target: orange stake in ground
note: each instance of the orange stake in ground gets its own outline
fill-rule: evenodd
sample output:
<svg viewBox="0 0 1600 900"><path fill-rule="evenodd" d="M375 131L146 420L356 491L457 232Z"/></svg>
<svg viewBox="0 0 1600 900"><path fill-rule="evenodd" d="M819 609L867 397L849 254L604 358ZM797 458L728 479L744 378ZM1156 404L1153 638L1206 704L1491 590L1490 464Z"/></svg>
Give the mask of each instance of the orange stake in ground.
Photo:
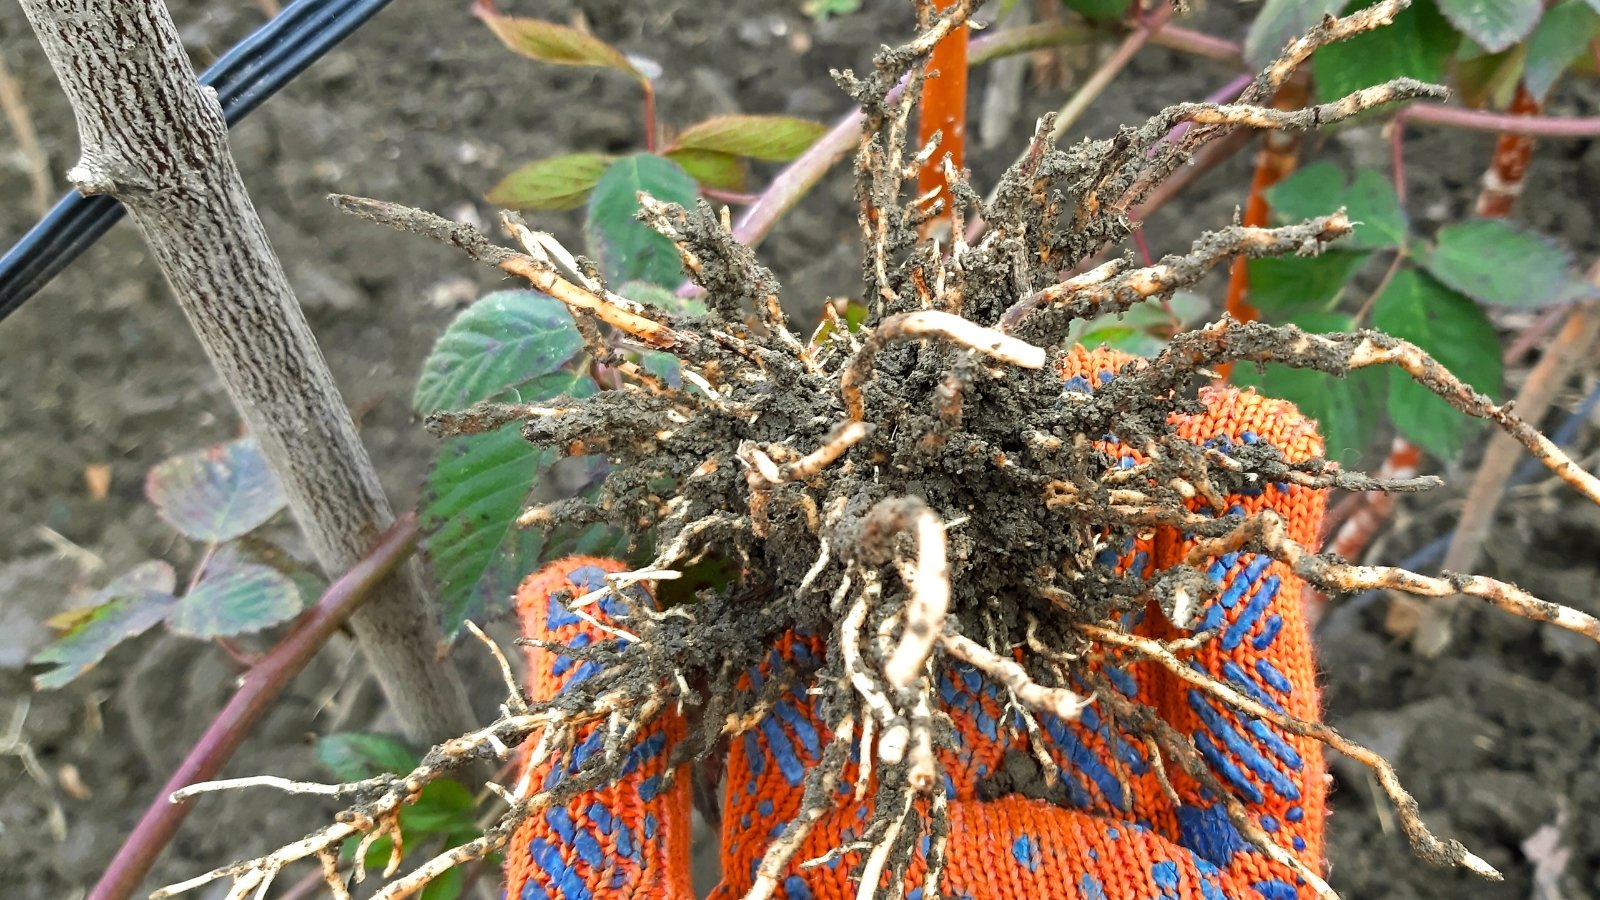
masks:
<svg viewBox="0 0 1600 900"><path fill-rule="evenodd" d="M924 83L918 129L918 146L926 146L936 132L940 137L939 148L921 169L918 176L918 193L923 196L937 189L946 213L931 222L948 222L952 199L942 166L947 153L958 171L963 165L967 118L968 44L969 28L964 22L936 44L927 64L927 70L931 76ZM953 0L939 0L935 5L940 13L954 5Z"/></svg>
<svg viewBox="0 0 1600 900"><path fill-rule="evenodd" d="M1298 166L1301 137L1299 132L1279 131L1266 132L1258 157L1241 225L1261 227L1269 224L1270 208L1266 199L1267 190L1288 177ZM1235 259L1231 266L1225 308L1229 315L1241 321L1256 321L1260 312L1248 302L1248 279L1247 260L1242 256ZM1292 81L1282 86L1274 97L1273 106L1278 109L1301 109L1309 99L1305 81ZM1232 364L1218 367L1225 380L1231 372Z"/></svg>

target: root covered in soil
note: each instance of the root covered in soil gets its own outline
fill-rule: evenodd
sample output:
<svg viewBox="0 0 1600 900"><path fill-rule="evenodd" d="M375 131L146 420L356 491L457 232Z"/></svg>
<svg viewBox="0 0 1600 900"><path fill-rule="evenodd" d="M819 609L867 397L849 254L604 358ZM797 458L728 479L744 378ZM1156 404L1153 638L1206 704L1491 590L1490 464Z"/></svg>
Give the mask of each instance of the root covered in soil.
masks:
<svg viewBox="0 0 1600 900"><path fill-rule="evenodd" d="M933 835L944 834L937 746L949 739L931 676L949 657L979 669L1010 692L1027 722L1035 712L1075 718L1100 677L1081 662L1110 650L1149 659L1223 703L1371 764L1420 855L1496 878L1494 870L1459 844L1434 838L1388 763L1325 726L1289 717L1190 667L1182 658L1214 633L1165 642L1131 635L1118 623L1153 600L1172 623L1185 628L1221 588L1206 572L1211 557L1240 550L1266 555L1330 593L1385 587L1432 597L1461 593L1600 639L1600 621L1489 579L1353 566L1294 544L1276 513L1231 514L1223 498L1267 485L1418 491L1431 480L1385 483L1316 459L1294 463L1265 442L1219 452L1179 436L1173 418L1201 411L1192 390L1224 362L1273 362L1340 375L1359 367L1395 364L1465 413L1494 420L1589 497L1600 500L1600 485L1524 422L1461 383L1414 346L1374 332L1328 335L1225 319L1177 336L1156 359L1128 365L1093 390L1064 381L1069 324L1170 294L1238 255L1316 254L1352 229L1342 211L1284 228L1227 227L1146 268L1125 259L1074 272L1134 229L1126 211L1201 145L1239 128L1313 128L1390 102L1437 94L1429 85L1401 80L1292 114L1259 106L1316 47L1386 22L1403 4L1390 1L1321 25L1261 74L1238 105L1179 104L1106 140L1055 148L1047 120L988 204L956 174L950 242L918 239L918 226L944 210L905 191L929 150L906 145L921 63L936 36L969 12L960 2L908 45L883 52L868 77L838 76L867 114L857 160L867 324L856 334L838 325L811 344L793 334L778 305L778 283L706 203L689 210L643 198L643 219L675 242L691 279L704 291L708 315L689 319L624 299L582 274L550 239L508 219L525 251L503 249L468 227L380 201L335 198L349 212L449 242L563 301L577 319L679 357L684 387L673 388L625 363L623 388L540 406L483 405L429 420L437 433L472 433L519 421L528 441L571 455L603 454L613 466L595 501L566 500L528 513L526 524L607 523L630 534L654 533L656 558L568 605L578 615L604 595L629 604L628 584L670 579L709 556L733 561L740 581L663 612L637 605L609 642L563 653L601 664L596 673L549 702L529 707L514 690L498 723L437 748L413 774L349 787L361 802L332 826L267 858L221 869L158 894L166 897L221 876L255 888L290 861L317 856L330 873L340 839L393 833L396 811L439 773L532 741L534 759L571 752L577 728L599 722L605 749L547 789L525 783L504 792L510 811L487 834L386 886L379 896L404 897L448 867L499 849L528 814L617 777L634 737L665 709L688 708L695 720L673 761L697 760L759 721L774 700L773 685L809 684L834 739L807 778L803 809L761 860L753 896L770 894L814 822L832 807L855 739L878 784L858 874L869 885L901 866L919 832L902 826L913 801L927 797ZM1204 767L1192 741L1112 689L1096 695L1162 759L1212 787L1242 835L1328 896L1327 886L1273 841ZM828 651L808 668L773 674L766 691L739 691L738 675L761 664L780 637L795 632L823 637ZM1198 538L1188 556L1165 570L1103 564L1163 527ZM959 237L975 213L989 226L974 244ZM933 841L926 884L936 882L942 840ZM1104 440L1110 435L1138 456L1131 468ZM1182 121L1195 123L1179 140L1163 140Z"/></svg>

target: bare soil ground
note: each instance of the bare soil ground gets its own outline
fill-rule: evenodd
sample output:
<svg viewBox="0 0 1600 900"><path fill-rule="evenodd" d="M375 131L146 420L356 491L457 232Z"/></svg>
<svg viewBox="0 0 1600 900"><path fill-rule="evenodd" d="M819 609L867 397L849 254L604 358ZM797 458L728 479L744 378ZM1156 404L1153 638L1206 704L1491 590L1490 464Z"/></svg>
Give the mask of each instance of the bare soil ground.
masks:
<svg viewBox="0 0 1600 900"><path fill-rule="evenodd" d="M170 454L234 435L238 426L226 398L133 230L124 224L0 329L0 716L28 705L20 738L38 754L53 783L35 785L14 756L0 756L0 864L9 898L80 897L171 769L223 702L238 668L216 650L154 632L120 649L95 672L63 691L32 695L23 663L49 637L42 620L72 605L78 591L151 556L193 563L143 500L143 472ZM453 311L500 281L444 249L345 220L321 199L329 190L379 197L492 223L481 194L519 161L575 150L627 151L638 145L637 93L625 78L523 63L498 47L460 2L398 3L233 132L234 153L397 507L412 503L431 448L407 403L422 358ZM1362 769L1336 765L1332 884L1354 898L1600 898L1600 647L1492 612L1474 614L1469 633L1444 660L1419 661L1383 629L1383 598L1333 607L1319 632L1329 717L1349 733L1391 755L1441 837L1457 837L1509 876L1494 886L1414 861ZM909 8L889 2L817 27L792 2L650 3L593 0L579 4L600 36L663 64L662 117L682 125L721 112L787 113L831 121L847 104L826 76L829 67L865 66L876 46L906 33ZM1486 572L1591 613L1600 613L1600 512L1545 484L1512 494ZM385 729L376 694L346 644L334 643L281 701L228 772L317 778L309 737L339 729ZM859 290L851 183L841 170L789 217L760 251L783 281L791 314L811 322L822 299ZM156 867L150 887L274 846L311 828L329 811L314 802L249 794L206 800ZM1600 144L1574 141L1539 148L1521 218L1570 242L1584 260L1599 251ZM1092 109L1076 133L1100 135L1172 102L1201 96L1232 76L1218 66L1150 47ZM1492 138L1435 132L1409 141L1411 214L1425 228L1466 214ZM19 81L58 180L76 152L71 116L17 6L0 6L0 52ZM1147 225L1154 251L1183 250L1201 230L1225 224L1245 195L1250 161L1237 158ZM261 22L259 7L241 0L177 0L171 6L199 65ZM1384 556L1396 560L1450 527L1467 479L1456 472L1455 488L1407 502ZM23 158L8 137L0 146L0 239L11 240L33 222ZM1382 168L1385 152L1374 126L1318 137L1310 153ZM1014 142L973 160L981 185L1017 152L1035 114L1061 105L1063 91L1030 88ZM1237 38L1254 8L1212 3L1201 13L1204 28ZM1558 96L1553 113L1593 112L1599 93L1579 84ZM82 472L95 463L112 466L111 495L93 500ZM506 9L560 20L573 5L529 0ZM577 244L577 217L563 214L540 221ZM481 715L492 712L498 689L482 671Z"/></svg>

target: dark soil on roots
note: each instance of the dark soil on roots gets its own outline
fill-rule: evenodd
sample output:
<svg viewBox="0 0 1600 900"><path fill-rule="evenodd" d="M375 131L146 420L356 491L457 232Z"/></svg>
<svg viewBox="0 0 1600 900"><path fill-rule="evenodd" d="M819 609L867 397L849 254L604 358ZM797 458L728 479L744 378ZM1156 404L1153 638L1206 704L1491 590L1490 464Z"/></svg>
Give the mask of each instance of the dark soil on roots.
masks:
<svg viewBox="0 0 1600 900"><path fill-rule="evenodd" d="M49 638L43 620L77 604L83 590L151 556L193 565L191 548L173 539L142 498L143 472L170 454L235 435L238 426L224 394L132 228L124 224L0 329L0 717L27 704L21 739L37 753L52 783L36 785L14 756L0 755L0 858L8 898L78 897L94 880L160 785L227 696L238 668L217 650L154 632L123 647L89 675L62 691L32 694L24 662ZM502 282L449 250L348 220L323 202L327 191L382 197L492 224L482 193L520 161L579 150L626 151L638 145L637 94L627 78L525 64L499 48L462 3L397 3L232 133L241 169L397 508L413 502L432 447L408 402L422 359L454 311ZM1440 660L1420 660L1386 630L1387 598L1335 601L1317 632L1330 721L1391 758L1438 835L1457 838L1508 876L1498 885L1415 861L1364 768L1335 759L1330 882L1351 898L1600 898L1600 646L1553 628L1473 609L1462 639ZM831 121L849 105L826 75L834 66L867 70L873 50L909 32L910 4L882 3L818 27L798 12L798 3L630 3L605 0L578 4L600 36L663 64L662 117L677 124L724 112L786 113ZM1600 615L1600 512L1542 479L1508 497L1483 571L1550 599ZM321 778L308 750L314 734L391 728L349 642L335 640L278 704L225 773ZM850 175L841 168L778 227L757 255L781 280L790 317L809 326L827 297L860 294L858 236ZM282 844L324 821L331 809L315 801L244 794L205 799L153 871L149 888ZM1600 188L1600 144L1570 141L1538 148L1521 217L1594 257ZM1158 48L1147 48L1072 132L1097 137L1228 81L1231 71ZM1467 215L1493 137L1430 131L1408 140L1410 212L1422 230ZM71 116L18 7L0 7L0 51L21 87L59 183L76 150ZM1146 225L1154 252L1184 251L1200 231L1227 225L1249 182L1247 153L1200 182ZM1445 490L1406 498L1380 558L1393 563L1451 528L1471 471L1470 457ZM255 4L179 0L171 5L196 62L203 65L262 20ZM8 139L0 147L0 236L10 240L32 223L24 157ZM977 185L985 188L1025 143L1034 115L1061 105L1063 90L1030 87L1011 140L972 159ZM1308 154L1383 168L1386 153L1375 126L1359 125L1311 138ZM500 687L474 646L456 654L476 686L480 719L492 718ZM1202 9L1201 27L1238 38L1255 7L1213 3ZM1580 82L1558 92L1551 113L1592 111L1600 92ZM85 489L85 466L111 466L111 494L97 501ZM571 4L506 2L507 11L563 19ZM575 215L538 218L572 247L581 246ZM1213 276L1200 291L1220 304L1224 278ZM51 809L64 815L64 835L53 831ZM796 443L812 447L829 422ZM1591 426L1579 450L1597 445Z"/></svg>

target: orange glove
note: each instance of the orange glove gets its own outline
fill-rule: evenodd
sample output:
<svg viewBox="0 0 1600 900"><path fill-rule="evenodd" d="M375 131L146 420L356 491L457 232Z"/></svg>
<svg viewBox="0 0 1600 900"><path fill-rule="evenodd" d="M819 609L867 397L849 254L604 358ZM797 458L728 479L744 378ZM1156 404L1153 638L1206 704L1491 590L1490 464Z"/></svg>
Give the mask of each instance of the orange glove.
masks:
<svg viewBox="0 0 1600 900"><path fill-rule="evenodd" d="M940 750L950 826L941 895L974 898L1294 900L1315 895L1299 876L1244 840L1213 791L1168 762L1170 794L1150 746L1121 727L1101 699L1072 722L1039 714L1044 748L1061 770L1056 785L1044 784L1025 730L1010 719L1002 690L967 665L952 662L937 683L943 707L957 727L955 746ZM669 749L687 730L682 718L663 714L640 735L621 779L526 819L507 849L507 897L520 900L693 896L689 879L690 779L681 771L663 791ZM1324 763L1320 745L1235 711L1150 662L1108 651L1089 668L1191 740L1214 779L1269 836L1315 874L1323 871ZM1186 662L1267 706L1313 722L1319 714L1310 641L1300 604L1302 583L1281 564L1248 552L1214 559L1208 572L1225 590L1196 616L1196 628L1217 635L1185 655ZM721 898L740 898L750 889L765 849L799 810L804 773L816 765L830 736L801 685L756 727L731 742L724 784ZM1202 391L1206 414L1173 420L1183 438L1220 449L1266 441L1295 463L1321 454L1314 425L1286 403L1223 387ZM851 843L870 817L871 791L857 802L853 762L839 783L838 804L815 825L779 881L777 893L793 898L854 897L850 872L862 853L849 851L808 869L800 864ZM613 561L578 557L555 562L524 583L516 599L526 635L579 648L609 637L569 612L563 602L603 586L603 575L623 568ZM1314 546L1325 504L1325 491L1280 484L1228 499L1234 512L1273 509L1286 518L1293 541ZM529 650L531 699L549 699L595 666L535 648ZM1171 566L1183 558L1191 543L1167 529L1100 561L1121 569ZM1130 358L1117 353L1076 349L1067 361L1067 390L1091 390ZM792 633L775 647L769 665L746 675L743 688L758 689L773 662L824 652L817 638ZM581 744L569 761L552 760L528 773L539 784L552 784L598 748ZM1151 605L1130 632L1164 640L1184 635ZM920 898L928 843L926 834L906 876L911 898ZM604 603L589 610L600 622L621 611ZM1133 452L1109 443L1104 448L1131 460Z"/></svg>

